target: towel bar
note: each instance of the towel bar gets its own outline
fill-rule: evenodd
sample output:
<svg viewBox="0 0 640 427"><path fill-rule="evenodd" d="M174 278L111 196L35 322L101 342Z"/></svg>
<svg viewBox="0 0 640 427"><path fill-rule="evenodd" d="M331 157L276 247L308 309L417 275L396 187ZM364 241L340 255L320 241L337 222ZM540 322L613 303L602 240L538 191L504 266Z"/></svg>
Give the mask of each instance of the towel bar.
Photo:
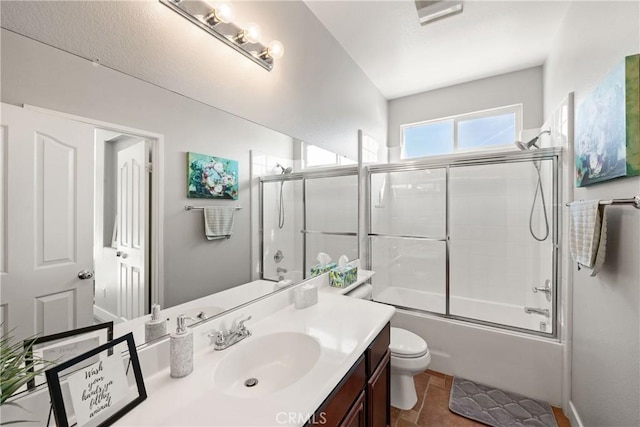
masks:
<svg viewBox="0 0 640 427"><path fill-rule="evenodd" d="M202 210L205 208L203 207L197 207L190 205L185 205L185 210L187 211L198 210ZM235 208L236 210L240 210L243 208L240 206L236 206Z"/></svg>
<svg viewBox="0 0 640 427"><path fill-rule="evenodd" d="M640 209L640 194L639 194L632 198L618 199L604 200L600 201L601 206L602 205L611 205L630 204L634 206L635 208ZM568 206L572 203L567 203L566 206Z"/></svg>

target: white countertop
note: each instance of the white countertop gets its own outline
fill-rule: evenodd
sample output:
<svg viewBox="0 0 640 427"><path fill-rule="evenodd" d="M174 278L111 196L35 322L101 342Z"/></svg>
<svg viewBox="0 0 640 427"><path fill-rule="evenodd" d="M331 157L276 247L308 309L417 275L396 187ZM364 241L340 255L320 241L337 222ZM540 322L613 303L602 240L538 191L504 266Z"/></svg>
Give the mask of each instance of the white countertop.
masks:
<svg viewBox="0 0 640 427"><path fill-rule="evenodd" d="M129 426L272 426L303 425L307 416L311 416L336 386L391 318L395 311L393 307L362 300L323 293L319 293L318 304L298 311L291 305L259 320L251 320L245 324L254 335L223 351L214 351L210 345L194 355L194 371L187 377L176 379L170 377L168 368L144 379L148 398L115 424ZM215 370L222 359L254 338L277 332L300 332L315 338L321 346L318 362L297 382L272 394L253 398L230 396L216 386L213 380ZM295 415L296 421L291 421L290 413Z"/></svg>

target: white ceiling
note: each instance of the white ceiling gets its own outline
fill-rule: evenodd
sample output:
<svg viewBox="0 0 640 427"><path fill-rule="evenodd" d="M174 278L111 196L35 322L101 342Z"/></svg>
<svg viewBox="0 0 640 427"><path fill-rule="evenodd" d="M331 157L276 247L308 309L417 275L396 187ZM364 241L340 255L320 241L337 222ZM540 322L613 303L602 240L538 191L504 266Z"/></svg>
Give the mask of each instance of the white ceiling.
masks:
<svg viewBox="0 0 640 427"><path fill-rule="evenodd" d="M554 37L569 6L569 1L519 1L465 0L463 13L422 26L419 23L414 2L405 0L387 1L320 1L306 0L306 4L358 64L387 99L396 98L543 64L548 54Z"/></svg>

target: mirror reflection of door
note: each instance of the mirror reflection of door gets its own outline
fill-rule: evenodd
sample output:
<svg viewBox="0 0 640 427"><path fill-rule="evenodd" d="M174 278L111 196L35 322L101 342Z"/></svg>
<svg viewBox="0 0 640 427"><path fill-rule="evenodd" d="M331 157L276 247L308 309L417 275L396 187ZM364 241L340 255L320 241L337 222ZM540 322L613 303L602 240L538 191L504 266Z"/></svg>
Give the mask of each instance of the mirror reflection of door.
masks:
<svg viewBox="0 0 640 427"><path fill-rule="evenodd" d="M6 161L0 172L7 180L1 208L6 214L6 238L3 237L3 260L1 282L1 300L4 332L9 331L17 340L38 334L47 335L92 324L93 276L92 252L94 128L90 125L8 105L2 103L2 148L6 154Z"/></svg>
<svg viewBox="0 0 640 427"><path fill-rule="evenodd" d="M96 130L96 145L98 153L103 153L103 170L96 173L97 190L102 195L96 195L96 211L95 238L102 244L95 250L96 280L96 291L94 313L97 321L126 321L149 313L150 301L150 293L148 268L149 256L149 201L150 189L149 185L150 143L142 138L117 132Z"/></svg>

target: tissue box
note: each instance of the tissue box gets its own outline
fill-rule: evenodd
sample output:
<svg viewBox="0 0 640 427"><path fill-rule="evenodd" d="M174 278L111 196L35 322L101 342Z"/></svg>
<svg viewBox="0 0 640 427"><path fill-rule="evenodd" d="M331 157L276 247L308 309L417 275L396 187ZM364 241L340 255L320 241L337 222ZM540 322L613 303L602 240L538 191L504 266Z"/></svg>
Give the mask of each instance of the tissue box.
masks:
<svg viewBox="0 0 640 427"><path fill-rule="evenodd" d="M294 305L296 309L303 309L316 304L318 300L318 290L316 286L307 284L299 287L294 290Z"/></svg>
<svg viewBox="0 0 640 427"><path fill-rule="evenodd" d="M357 281L357 266L345 266L343 267L339 267L334 269L329 272L329 282L331 287L342 288L346 287L351 285Z"/></svg>
<svg viewBox="0 0 640 427"><path fill-rule="evenodd" d="M312 267L311 268L310 272L310 276L313 277L326 273L337 267L337 265L334 261L330 263L323 266L319 264Z"/></svg>

